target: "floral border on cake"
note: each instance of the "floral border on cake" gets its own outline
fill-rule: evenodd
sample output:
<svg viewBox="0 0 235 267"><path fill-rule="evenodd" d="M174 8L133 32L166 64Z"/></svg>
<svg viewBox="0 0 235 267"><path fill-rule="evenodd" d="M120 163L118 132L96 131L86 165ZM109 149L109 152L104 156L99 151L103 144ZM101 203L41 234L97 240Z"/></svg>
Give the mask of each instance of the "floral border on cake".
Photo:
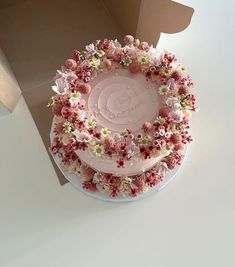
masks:
<svg viewBox="0 0 235 267"><path fill-rule="evenodd" d="M48 102L48 106L51 106L54 116L54 139L50 148L51 153L60 157L62 166L70 172L81 174L84 180L83 187L89 190L105 192L116 198L119 194L133 196L143 192L162 181L167 170L173 169L182 162L184 146L192 140L189 130L189 120L191 116L191 112L200 110L195 106L195 96L192 92L194 85L190 76L185 72L185 68L178 63L174 55L166 51L160 53L146 42L141 42L130 35L124 37L124 47L116 40L98 40L86 46L84 51L73 50L73 59L67 59L61 69L57 73L52 90L57 93ZM131 129L124 129L118 133L102 127L95 121L95 116L85 109L86 103L83 94L89 94L92 89L89 82L100 74L112 71L120 68L129 70L133 74L142 73L149 82L153 83L161 98L162 105L154 121L144 123L140 132L136 134L132 133ZM82 163L76 153L78 149L87 151L105 159L115 159L119 168L125 168L125 162L133 158L138 159L148 159L152 157L162 156L164 158L156 166L140 175L129 177L117 177L111 174L97 172L90 167Z"/></svg>

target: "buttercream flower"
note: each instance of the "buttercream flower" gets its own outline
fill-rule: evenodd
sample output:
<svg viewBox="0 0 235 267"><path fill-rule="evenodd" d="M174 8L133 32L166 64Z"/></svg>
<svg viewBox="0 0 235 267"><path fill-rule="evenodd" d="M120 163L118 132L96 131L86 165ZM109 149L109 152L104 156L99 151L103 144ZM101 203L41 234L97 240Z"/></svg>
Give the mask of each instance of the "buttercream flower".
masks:
<svg viewBox="0 0 235 267"><path fill-rule="evenodd" d="M184 112L183 114L182 110L178 110L180 109L176 110L171 112L171 117L173 120L174 121L178 123L182 122L184 117Z"/></svg>
<svg viewBox="0 0 235 267"><path fill-rule="evenodd" d="M104 153L104 146L100 144L96 144L93 149L93 151L95 154L96 155L101 157Z"/></svg>
<svg viewBox="0 0 235 267"><path fill-rule="evenodd" d="M106 128L102 128L101 131L102 136L104 136L104 137L109 135L111 132L110 130Z"/></svg>

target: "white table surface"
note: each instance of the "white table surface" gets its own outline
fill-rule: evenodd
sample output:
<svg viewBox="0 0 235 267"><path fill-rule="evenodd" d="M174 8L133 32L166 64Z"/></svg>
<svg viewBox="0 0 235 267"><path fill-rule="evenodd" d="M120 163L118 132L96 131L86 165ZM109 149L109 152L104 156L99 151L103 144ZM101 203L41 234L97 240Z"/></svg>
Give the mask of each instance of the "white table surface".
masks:
<svg viewBox="0 0 235 267"><path fill-rule="evenodd" d="M0 120L0 181L0 267L64 267L70 266L89 267L93 266L102 267L153 266L168 267L235 266L235 164L234 160L235 112L235 96L234 49L235 45L234 28L235 24L234 19L235 1L219 1L187 0L179 2L195 7L195 13L190 27L183 32L173 35L162 34L159 47L175 52L179 60L185 64L192 75L197 86L196 93L201 112L194 115L192 122L192 132L194 140L190 147L188 157L175 180L161 192L147 199L129 204L106 203L83 195L71 185L60 186L40 137L23 99L21 99L13 114Z"/></svg>

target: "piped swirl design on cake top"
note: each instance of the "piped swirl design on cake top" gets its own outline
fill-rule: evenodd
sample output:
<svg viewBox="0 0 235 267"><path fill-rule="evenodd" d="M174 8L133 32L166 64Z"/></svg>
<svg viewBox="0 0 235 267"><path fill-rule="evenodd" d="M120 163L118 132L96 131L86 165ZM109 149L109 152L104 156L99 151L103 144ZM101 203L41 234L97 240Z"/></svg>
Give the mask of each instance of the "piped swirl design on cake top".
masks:
<svg viewBox="0 0 235 267"><path fill-rule="evenodd" d="M54 118L54 139L50 147L51 153L60 157L62 166L70 172L79 173L84 180L84 188L93 191L97 190L107 192L114 197L120 194L135 196L162 181L167 170L175 168L182 161L185 144L191 142L192 138L188 131L191 112L199 110L195 105L195 97L192 91L194 85L190 76L185 72L185 68L178 64L174 55L166 51L160 53L146 42L141 42L128 34L124 39L124 47L116 40L98 40L86 46L84 51L73 50L73 59L67 59L61 69L57 73L52 90L57 93L49 100L48 105L52 107ZM146 159L162 156L162 160L149 170L133 177L117 177L110 173L101 173L82 163L77 154L77 150L83 150L107 160L115 160L119 168L125 168L125 163L131 159ZM151 96L152 100L149 110L153 119L149 121L141 121L145 114L138 114L138 107L145 104L145 90L149 90L146 97ZM109 75L118 75L112 80L114 84L109 88L109 83L105 83L105 79L92 86L93 82L105 74L107 80ZM124 76L118 76L122 73L128 72L141 78L141 82L137 85ZM141 125L135 129L131 127L122 129L122 125L130 125L135 118ZM110 124L110 128L103 127ZM143 87L139 86L143 81ZM160 100L160 104L156 102Z"/></svg>

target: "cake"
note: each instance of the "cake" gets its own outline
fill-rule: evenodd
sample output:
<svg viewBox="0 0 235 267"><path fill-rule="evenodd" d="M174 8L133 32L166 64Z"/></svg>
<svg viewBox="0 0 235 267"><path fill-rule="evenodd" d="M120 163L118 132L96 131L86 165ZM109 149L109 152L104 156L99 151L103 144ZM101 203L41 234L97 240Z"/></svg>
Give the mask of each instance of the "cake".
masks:
<svg viewBox="0 0 235 267"><path fill-rule="evenodd" d="M74 50L72 58L66 60L60 70L58 70L52 90L57 93L48 101L48 106L51 106L54 116L52 128L54 132L50 149L52 155L59 157L60 163L64 170L78 175L78 179L83 179L83 188L93 192L99 191L112 197L123 196L135 196L139 194L143 194L150 188L162 182L166 173L181 164L184 154L185 145L193 140L189 132L189 120L192 111L197 111L195 104L195 97L192 92L193 82L191 78L177 61L174 55L166 51L160 53L146 42L141 42L130 35L126 35L123 46L116 40L97 40L91 44L87 45L83 51Z"/></svg>

